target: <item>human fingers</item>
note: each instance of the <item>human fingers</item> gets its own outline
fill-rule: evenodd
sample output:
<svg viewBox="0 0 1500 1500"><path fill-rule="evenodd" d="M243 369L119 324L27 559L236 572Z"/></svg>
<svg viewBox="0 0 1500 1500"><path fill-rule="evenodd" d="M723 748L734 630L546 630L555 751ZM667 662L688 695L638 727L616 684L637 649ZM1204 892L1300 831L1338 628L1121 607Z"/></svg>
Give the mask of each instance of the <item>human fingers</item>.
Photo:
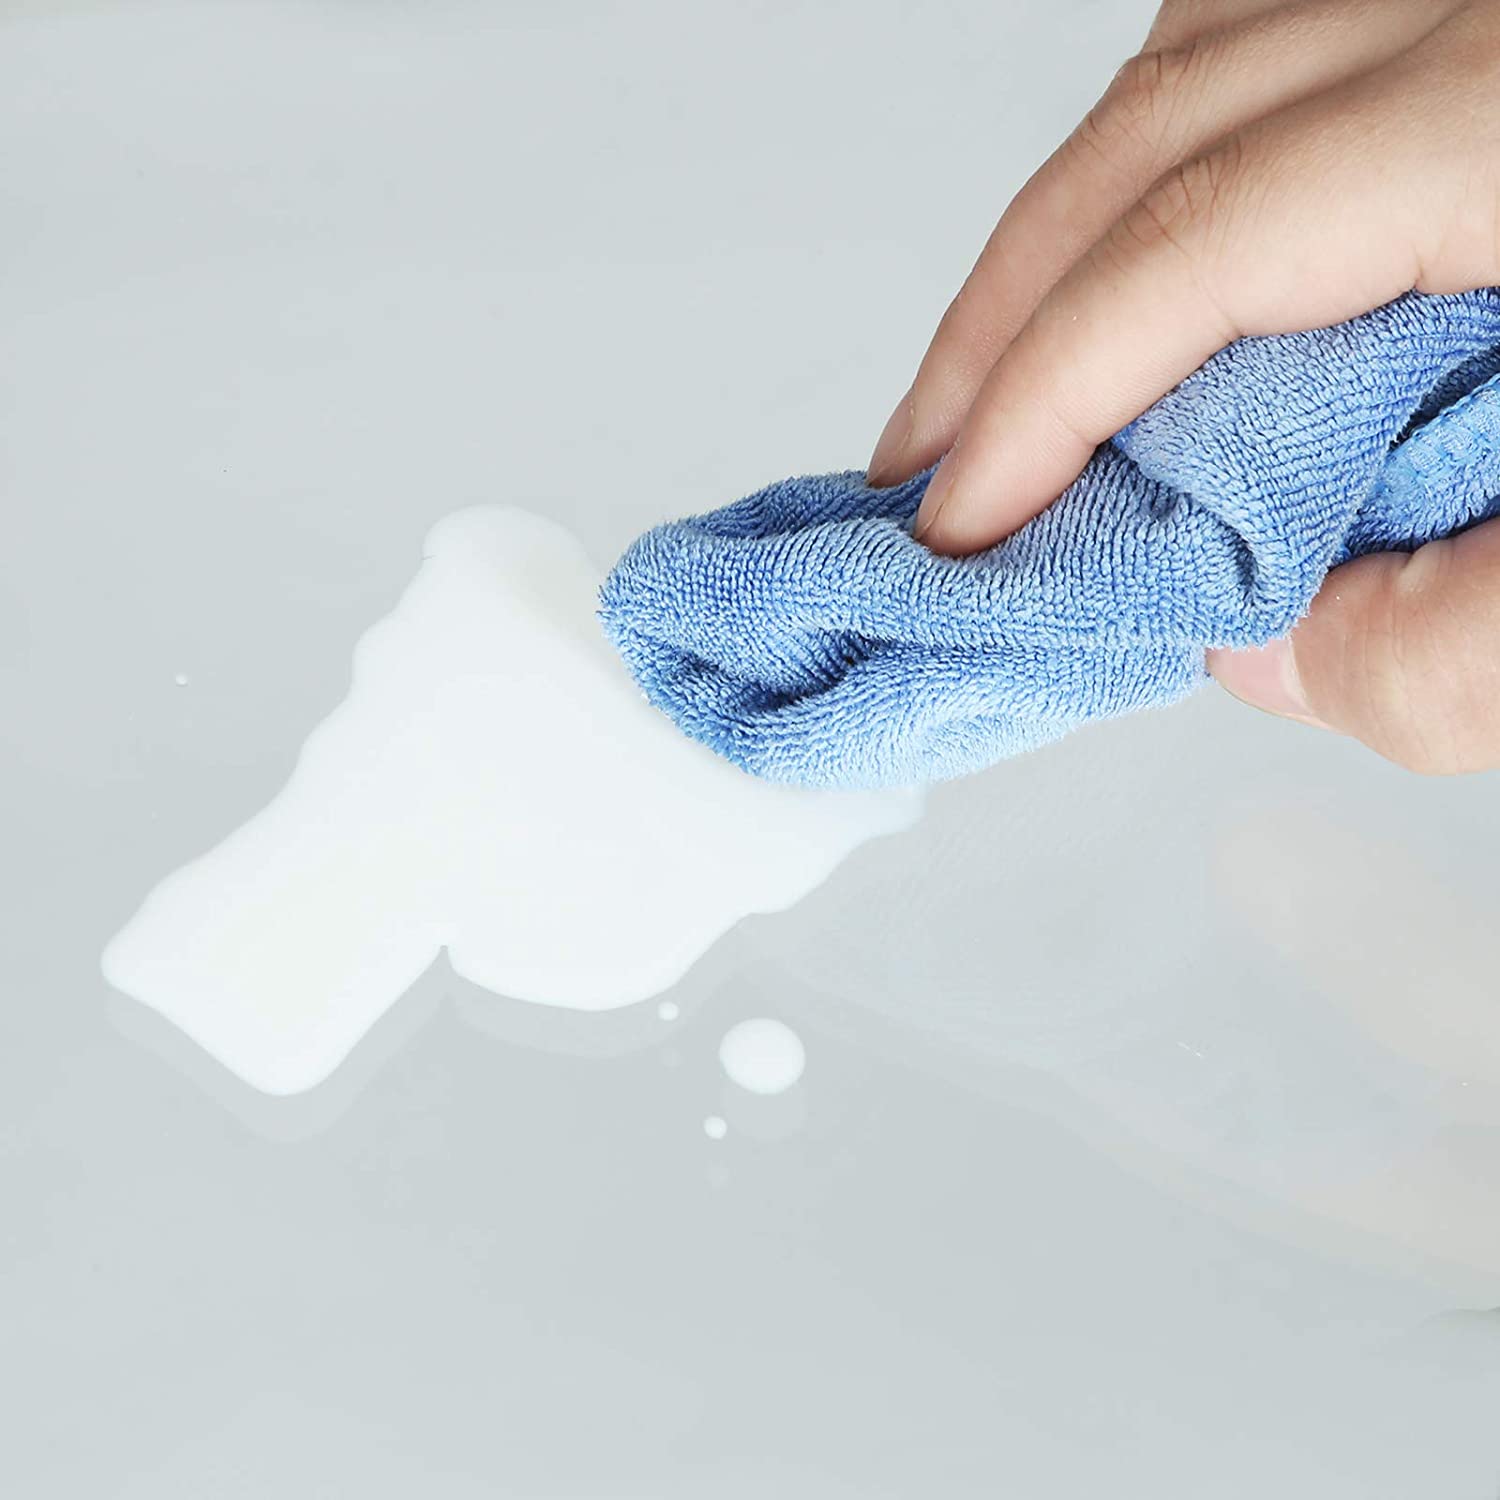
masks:
<svg viewBox="0 0 1500 1500"><path fill-rule="evenodd" d="M1500 281L1500 129L1491 102L1500 83L1500 6L1490 4L1484 28L1460 28L1437 49L1429 45L1443 28L1396 61L1253 124L1173 169L1131 207L1043 300L988 375L924 498L915 530L935 551L958 554L989 546L1039 512L1077 475L1093 451L1218 350L1241 335L1286 332L1335 324L1410 290L1452 291Z"/></svg>
<svg viewBox="0 0 1500 1500"><path fill-rule="evenodd" d="M986 375L1046 292L1147 189L1171 167L1253 120L1388 59L1436 24L1458 0L1323 0L1310 4L1272 6L1239 2L1165 8L1157 24L1172 45L1151 46L1123 66L1101 100L1017 196L998 223L972 272L946 312L912 384L887 423L867 468L872 484L898 483L935 461L949 448Z"/></svg>
<svg viewBox="0 0 1500 1500"><path fill-rule="evenodd" d="M1375 554L1332 571L1306 617L1287 638L1260 649L1210 652L1209 670L1227 690L1256 707L1350 735L1403 767L1435 775L1500 767L1500 522L1491 522L1452 538L1433 542L1410 554Z"/></svg>

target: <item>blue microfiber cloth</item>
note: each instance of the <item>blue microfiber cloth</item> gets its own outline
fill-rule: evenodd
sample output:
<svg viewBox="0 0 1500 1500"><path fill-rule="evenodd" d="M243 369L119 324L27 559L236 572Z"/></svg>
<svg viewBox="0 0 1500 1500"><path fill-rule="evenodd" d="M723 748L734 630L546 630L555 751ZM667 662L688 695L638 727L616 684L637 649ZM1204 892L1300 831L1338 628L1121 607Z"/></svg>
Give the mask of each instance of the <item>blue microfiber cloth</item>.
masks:
<svg viewBox="0 0 1500 1500"><path fill-rule="evenodd" d="M779 781L846 788L906 784L955 776L1053 740L1087 721L1178 700L1205 680L1205 648L1262 644L1287 632L1303 614L1329 568L1361 552L1412 548L1500 511L1500 288L1458 295L1408 297L1327 331L1243 340L1226 349L1096 453L1084 473L1052 507L995 548L965 560L935 557L908 534L931 471L893 489L870 489L859 471L783 481L711 514L656 527L630 547L601 588L601 621L647 695L688 733L749 771Z"/></svg>

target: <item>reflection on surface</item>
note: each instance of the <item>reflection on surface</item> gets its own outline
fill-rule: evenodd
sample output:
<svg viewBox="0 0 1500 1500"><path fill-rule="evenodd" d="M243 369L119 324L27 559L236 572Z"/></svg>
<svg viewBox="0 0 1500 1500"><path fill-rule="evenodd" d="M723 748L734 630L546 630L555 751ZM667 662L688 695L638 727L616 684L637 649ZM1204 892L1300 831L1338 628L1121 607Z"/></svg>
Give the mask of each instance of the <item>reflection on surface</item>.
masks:
<svg viewBox="0 0 1500 1500"><path fill-rule="evenodd" d="M848 873L784 918L768 984L797 998L798 1024L832 1029L979 1090L1042 1110L1150 1174L1198 1178L1189 1188L1257 1222L1379 1260L1427 1261L1475 1292L1500 1271L1500 1140L1493 1069L1500 1008L1493 1000L1497 941L1472 892L1448 875L1455 835L1436 814L1337 821L1280 792L1263 761L1275 725L1243 724L1244 742L1219 741L1225 764L1207 769L1172 762L1147 770L1129 742L1162 737L1156 719L1112 727L1112 756L1091 754L1090 737L936 794L902 861L857 855ZM1364 781L1398 776L1348 744L1285 737L1286 754L1309 750L1335 761L1357 809ZM1235 707L1209 698L1179 712L1206 720L1233 715ZM1137 768L1128 797L1112 767L1117 759ZM1437 799L1458 789L1406 788ZM1066 798L1067 825L1048 825Z"/></svg>
<svg viewBox="0 0 1500 1500"><path fill-rule="evenodd" d="M263 1140L285 1142L308 1140L330 1129L349 1112L372 1079L430 1022L442 1002L441 974L429 973L383 1013L340 1068L313 1089L293 1095L271 1095L237 1078L168 1019L122 994L108 993L103 1004L110 1023L120 1035L174 1069Z"/></svg>
<svg viewBox="0 0 1500 1500"><path fill-rule="evenodd" d="M1473 889L1439 873L1414 844L1392 836L1373 818L1368 828L1340 826L1312 806L1282 808L1226 831L1218 858L1222 887L1247 930L1295 978L1307 1028L1342 1023L1349 1055L1369 1049L1383 1059L1392 1090L1351 1122L1369 1129L1372 1115L1389 1128L1399 1113L1402 1128L1379 1133L1384 1149L1369 1153L1361 1166L1300 1194L1311 1208L1413 1244L1435 1240L1466 1259L1500 1269L1500 981L1500 934ZM1291 1046L1303 1035L1301 1027L1286 1038Z"/></svg>
<svg viewBox="0 0 1500 1500"><path fill-rule="evenodd" d="M1441 874L1415 847L1381 832L1378 819L1367 829L1338 825L1312 806L1276 808L1267 815L1226 831L1218 849L1218 875L1248 931L1305 981L1318 1003L1330 1005L1390 1054L1473 1088L1472 1106L1500 1122L1500 940L1486 893Z"/></svg>

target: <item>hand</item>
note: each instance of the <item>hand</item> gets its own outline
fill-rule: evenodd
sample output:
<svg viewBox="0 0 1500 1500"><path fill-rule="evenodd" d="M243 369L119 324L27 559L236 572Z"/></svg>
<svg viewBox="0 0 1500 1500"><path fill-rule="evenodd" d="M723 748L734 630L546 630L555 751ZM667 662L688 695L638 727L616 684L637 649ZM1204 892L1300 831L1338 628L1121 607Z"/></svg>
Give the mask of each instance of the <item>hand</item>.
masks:
<svg viewBox="0 0 1500 1500"><path fill-rule="evenodd" d="M1166 0L1141 53L1121 70L1099 104L1013 201L937 331L912 387L889 421L870 464L872 483L897 483L945 454L919 512L915 534L935 551L958 555L990 546L1041 511L1076 477L1096 448L1234 338L1334 325L1411 290L1447 293L1500 283L1500 0ZM1485 527L1406 557L1367 558L1335 572L1293 640L1256 653L1212 654L1211 670L1240 696L1353 734L1406 765L1446 771L1500 763L1500 719L1490 661L1500 655L1499 535Z"/></svg>
<svg viewBox="0 0 1500 1500"><path fill-rule="evenodd" d="M1287 639L1257 650L1209 652L1208 668L1226 689L1256 707L1354 737L1405 768L1433 775L1500 768L1500 520L1405 554L1373 554L1331 571L1308 614Z"/></svg>

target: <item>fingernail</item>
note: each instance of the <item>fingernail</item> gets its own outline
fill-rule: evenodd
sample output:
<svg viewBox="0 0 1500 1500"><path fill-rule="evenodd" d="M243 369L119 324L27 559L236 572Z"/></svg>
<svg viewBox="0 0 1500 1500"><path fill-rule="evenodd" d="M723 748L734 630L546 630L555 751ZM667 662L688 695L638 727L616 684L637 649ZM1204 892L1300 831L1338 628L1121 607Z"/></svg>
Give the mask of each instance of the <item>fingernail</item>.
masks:
<svg viewBox="0 0 1500 1500"><path fill-rule="evenodd" d="M912 534L914 539L920 541L929 533L946 504L952 491L951 460L945 458L938 466L925 491L913 524Z"/></svg>
<svg viewBox="0 0 1500 1500"><path fill-rule="evenodd" d="M1207 655L1207 667L1213 677L1228 691L1243 702L1267 712L1326 728L1325 724L1312 713L1297 668L1290 638L1282 638L1262 647L1210 651Z"/></svg>
<svg viewBox="0 0 1500 1500"><path fill-rule="evenodd" d="M882 431L867 468L867 484L877 487L886 481L886 476L893 471L905 448L914 424L911 392L908 391L894 409Z"/></svg>

